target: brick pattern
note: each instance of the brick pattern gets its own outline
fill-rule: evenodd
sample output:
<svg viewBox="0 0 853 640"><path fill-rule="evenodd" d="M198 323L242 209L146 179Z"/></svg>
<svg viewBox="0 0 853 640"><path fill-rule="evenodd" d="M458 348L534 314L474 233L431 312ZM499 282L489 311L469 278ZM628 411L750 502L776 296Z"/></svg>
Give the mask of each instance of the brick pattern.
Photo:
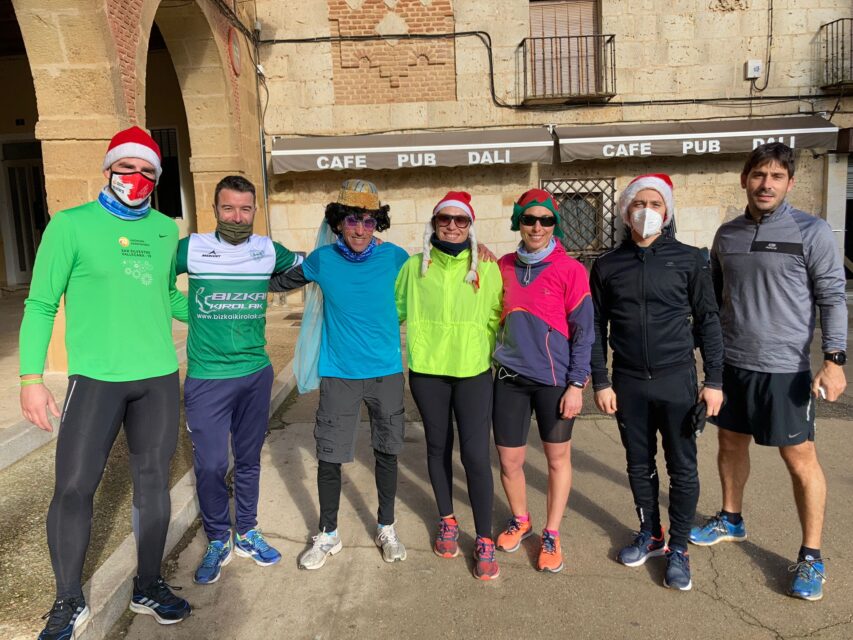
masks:
<svg viewBox="0 0 853 640"><path fill-rule="evenodd" d="M452 39L443 40L346 42L333 45L333 74L336 104L379 104L409 102L451 101L456 99L455 43ZM329 0L329 17L332 35L376 35L382 33L449 33L454 31L454 16L450 0L434 0L428 3L421 0L364 0L359 3L348 0Z"/></svg>
<svg viewBox="0 0 853 640"><path fill-rule="evenodd" d="M139 25L144 0L108 0L107 5L108 21L117 52L126 111L130 122L137 123L139 118L136 112L137 82L136 56L139 45L140 30Z"/></svg>

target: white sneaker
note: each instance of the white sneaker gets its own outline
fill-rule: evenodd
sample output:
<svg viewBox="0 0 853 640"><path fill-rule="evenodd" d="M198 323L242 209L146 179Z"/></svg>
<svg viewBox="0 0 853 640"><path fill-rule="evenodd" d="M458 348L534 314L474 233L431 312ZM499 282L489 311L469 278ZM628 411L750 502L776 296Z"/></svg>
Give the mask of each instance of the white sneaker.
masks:
<svg viewBox="0 0 853 640"><path fill-rule="evenodd" d="M315 570L324 566L327 556L339 553L342 549L342 542L339 535L336 530L332 535L323 531L313 537L313 546L307 550L299 557L298 564L298 568L309 570Z"/></svg>
<svg viewBox="0 0 853 640"><path fill-rule="evenodd" d="M377 533L374 540L375 544L382 549L384 561L390 563L397 561L402 561L406 559L407 553L405 548L398 538L393 524L389 525L378 525L377 529Z"/></svg>

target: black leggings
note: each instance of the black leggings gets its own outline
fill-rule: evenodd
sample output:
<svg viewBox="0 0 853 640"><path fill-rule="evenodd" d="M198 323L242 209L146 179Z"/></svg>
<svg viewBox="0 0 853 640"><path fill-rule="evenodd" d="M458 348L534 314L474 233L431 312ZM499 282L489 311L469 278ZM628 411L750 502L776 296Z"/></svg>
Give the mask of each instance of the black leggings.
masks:
<svg viewBox="0 0 853 640"><path fill-rule="evenodd" d="M528 437L532 413L535 412L541 440L545 443L564 443L571 440L574 422L574 418L567 420L560 417L560 402L566 388L537 383L499 364L494 379L493 421L495 445L512 448L526 446Z"/></svg>
<svg viewBox="0 0 853 640"><path fill-rule="evenodd" d="M427 446L427 466L440 517L454 513L452 497L452 454L454 438L453 419L455 415L459 435L461 460L466 473L468 492L478 536L491 537L491 523L494 491L490 455L490 422L492 386L491 371L486 371L473 377L461 378L423 374L410 371L409 382L412 394L423 420Z"/></svg>
<svg viewBox="0 0 853 640"><path fill-rule="evenodd" d="M56 446L56 475L55 490L47 516L47 537L57 588L57 598L80 596L83 564L90 537L94 494L100 482L109 454L122 423L126 432L134 491L133 500L137 530L138 575L141 584L148 584L159 576L170 516L169 474L170 462L176 448L179 417L179 378L176 372L165 376L129 382L105 382L78 375L71 375Z"/></svg>
<svg viewBox="0 0 853 640"><path fill-rule="evenodd" d="M342 483L341 463L336 463L319 460L318 465L317 479L320 508L320 518L319 527L320 531L331 532L337 530L337 521ZM395 518L394 513L398 468L396 455L384 453L374 449L375 463L375 480L379 504L377 518L379 524L386 525L394 524Z"/></svg>
<svg viewBox="0 0 853 640"><path fill-rule="evenodd" d="M641 529L655 532L661 523L658 500L659 484L656 461L658 430L661 435L667 471L670 479L669 492L670 545L686 550L689 532L694 518L699 495L699 482L697 466L697 448L689 415L697 400L697 386L695 368L650 380L633 378L615 371L613 377L613 388L617 398L618 409L616 416L621 438L626 450L627 471Z"/></svg>

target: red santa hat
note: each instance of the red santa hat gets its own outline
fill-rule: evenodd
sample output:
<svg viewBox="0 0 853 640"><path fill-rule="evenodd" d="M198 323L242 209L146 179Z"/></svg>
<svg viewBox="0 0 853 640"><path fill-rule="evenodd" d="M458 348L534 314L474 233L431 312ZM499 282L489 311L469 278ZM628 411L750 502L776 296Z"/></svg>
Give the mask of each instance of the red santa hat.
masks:
<svg viewBox="0 0 853 640"><path fill-rule="evenodd" d="M456 207L465 212L471 221L468 238L471 246L470 268L465 277L465 281L473 284L476 289L479 285L479 279L477 273L478 264L477 245L474 228L475 215L471 202L471 195L463 191L449 191L435 206L433 210L433 217L426 223L423 238L423 253L421 270L422 276L425 276L430 265L431 239L434 232L433 222L435 215L445 208L450 207Z"/></svg>
<svg viewBox="0 0 853 640"><path fill-rule="evenodd" d="M619 209L624 223L630 227L628 208L633 200L640 191L648 189L654 190L661 195L666 206L666 211L662 226L670 224L675 212L673 198L673 185L670 177L665 174L645 174L637 177L629 183L622 193L619 199Z"/></svg>
<svg viewBox="0 0 853 640"><path fill-rule="evenodd" d="M137 126L133 126L117 133L110 142L103 164L103 169L107 170L118 160L125 158L138 158L146 161L154 165L157 181L162 173L161 154L159 146L147 132Z"/></svg>

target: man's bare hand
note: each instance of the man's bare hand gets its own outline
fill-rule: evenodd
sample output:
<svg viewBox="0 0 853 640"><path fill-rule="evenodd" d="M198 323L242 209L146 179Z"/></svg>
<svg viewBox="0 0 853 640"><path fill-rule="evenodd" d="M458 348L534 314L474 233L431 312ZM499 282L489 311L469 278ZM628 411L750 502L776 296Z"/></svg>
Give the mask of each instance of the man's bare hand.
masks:
<svg viewBox="0 0 853 640"><path fill-rule="evenodd" d="M611 415L617 411L617 397L611 386L603 389L599 390L594 393L594 400L597 407L601 412Z"/></svg>
<svg viewBox="0 0 853 640"><path fill-rule="evenodd" d="M49 432L53 431L48 415L48 411L56 417L60 418L60 411L51 392L47 388L44 384L33 384L21 387L20 400L23 416L39 428Z"/></svg>
<svg viewBox="0 0 853 640"><path fill-rule="evenodd" d="M842 367L830 361L824 361L823 366L814 378L812 385L812 393L816 398L821 397L820 388L824 388L826 396L825 399L832 402L837 400L846 388L846 378Z"/></svg>
<svg viewBox="0 0 853 640"><path fill-rule="evenodd" d="M723 390L703 387L699 394L699 400L702 401L706 404L706 416L709 417L718 416L723 400Z"/></svg>

